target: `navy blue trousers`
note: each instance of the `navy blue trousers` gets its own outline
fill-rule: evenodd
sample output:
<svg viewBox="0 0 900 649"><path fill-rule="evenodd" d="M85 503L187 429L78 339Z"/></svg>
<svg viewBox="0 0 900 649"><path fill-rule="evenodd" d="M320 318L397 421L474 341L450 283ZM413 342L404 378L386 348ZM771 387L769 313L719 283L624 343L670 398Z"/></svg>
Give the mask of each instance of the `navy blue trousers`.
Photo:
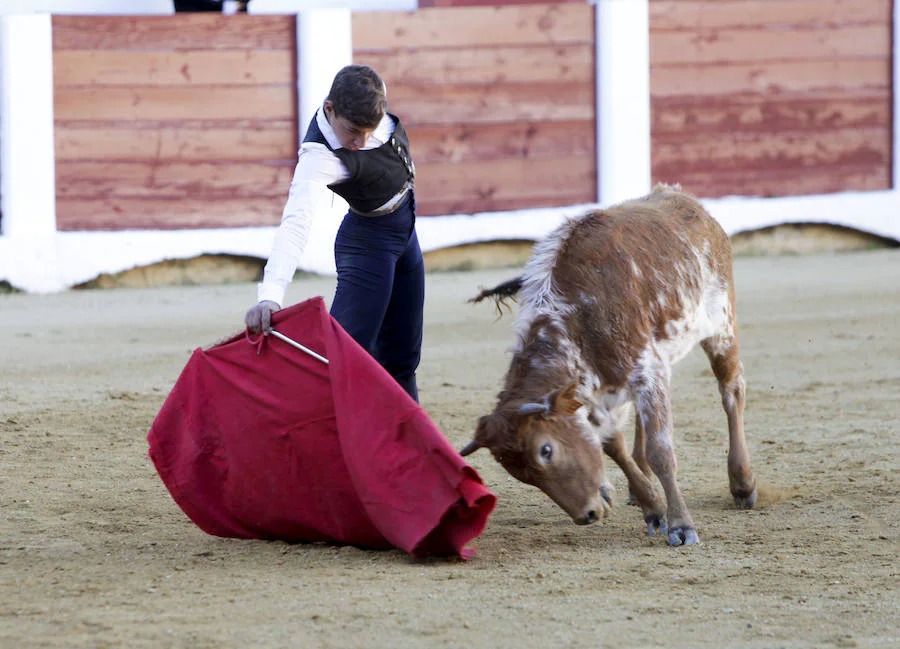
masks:
<svg viewBox="0 0 900 649"><path fill-rule="evenodd" d="M330 313L345 330L384 367L417 402L416 370L420 361L422 340L424 295L424 263L415 230L415 200L411 191L403 205L391 214L375 217L364 217L350 210L344 218L337 235L334 248L337 273L337 287Z"/></svg>

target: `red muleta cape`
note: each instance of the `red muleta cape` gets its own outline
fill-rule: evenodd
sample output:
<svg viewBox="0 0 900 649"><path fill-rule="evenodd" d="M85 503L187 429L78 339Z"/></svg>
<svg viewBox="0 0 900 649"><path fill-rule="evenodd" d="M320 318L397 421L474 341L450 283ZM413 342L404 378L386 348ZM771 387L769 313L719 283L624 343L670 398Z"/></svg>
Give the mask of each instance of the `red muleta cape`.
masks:
<svg viewBox="0 0 900 649"><path fill-rule="evenodd" d="M335 542L373 548L398 547L414 556L445 555L471 556L465 545L481 533L497 499L448 442L419 405L330 317L321 298L314 298L273 315L274 329L330 360L328 365L270 335L252 341L243 333L208 350L195 350L148 433L150 458L175 501L193 522L209 534L226 537Z"/></svg>

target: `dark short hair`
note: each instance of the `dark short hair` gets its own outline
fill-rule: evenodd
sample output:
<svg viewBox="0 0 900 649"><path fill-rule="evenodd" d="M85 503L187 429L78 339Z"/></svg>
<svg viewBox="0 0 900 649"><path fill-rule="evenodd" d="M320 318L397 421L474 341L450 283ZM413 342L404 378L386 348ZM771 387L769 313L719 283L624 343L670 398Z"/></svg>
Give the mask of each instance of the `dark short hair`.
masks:
<svg viewBox="0 0 900 649"><path fill-rule="evenodd" d="M336 114L354 124L366 128L376 128L387 111L386 91L384 83L376 71L367 65L349 65L342 68L335 76L327 99L332 102Z"/></svg>

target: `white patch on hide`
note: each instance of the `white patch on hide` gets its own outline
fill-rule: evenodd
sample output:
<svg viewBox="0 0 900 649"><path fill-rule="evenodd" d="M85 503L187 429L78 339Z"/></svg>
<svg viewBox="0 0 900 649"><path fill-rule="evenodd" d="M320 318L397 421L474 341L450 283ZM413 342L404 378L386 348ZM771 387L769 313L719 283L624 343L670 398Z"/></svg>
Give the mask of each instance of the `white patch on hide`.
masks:
<svg viewBox="0 0 900 649"><path fill-rule="evenodd" d="M523 277L523 283L518 295L520 310L515 326L519 349L534 319L542 314L550 317L552 322L562 327L562 318L572 312L574 307L567 302L556 290L553 284L553 270L556 265L560 247L580 219L569 219L549 234L546 238L535 245L531 257L526 265Z"/></svg>

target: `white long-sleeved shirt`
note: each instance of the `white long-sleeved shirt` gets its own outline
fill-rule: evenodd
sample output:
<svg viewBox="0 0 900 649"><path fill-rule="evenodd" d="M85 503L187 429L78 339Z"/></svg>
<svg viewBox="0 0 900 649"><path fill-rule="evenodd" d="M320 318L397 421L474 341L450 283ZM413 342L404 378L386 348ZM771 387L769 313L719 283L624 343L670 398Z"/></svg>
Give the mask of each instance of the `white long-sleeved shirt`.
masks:
<svg viewBox="0 0 900 649"><path fill-rule="evenodd" d="M330 199L331 191L327 186L345 180L349 177L349 171L337 156L324 145L316 142L304 142L299 149L298 158L280 225L276 232L271 252L265 268L263 282L258 285L258 301L271 300L282 306L287 288L293 277L307 243L312 218L323 201ZM388 142L395 128L394 121L386 114L367 140L364 150L377 148ZM321 107L315 117L318 127L328 143L334 149L342 148Z"/></svg>

